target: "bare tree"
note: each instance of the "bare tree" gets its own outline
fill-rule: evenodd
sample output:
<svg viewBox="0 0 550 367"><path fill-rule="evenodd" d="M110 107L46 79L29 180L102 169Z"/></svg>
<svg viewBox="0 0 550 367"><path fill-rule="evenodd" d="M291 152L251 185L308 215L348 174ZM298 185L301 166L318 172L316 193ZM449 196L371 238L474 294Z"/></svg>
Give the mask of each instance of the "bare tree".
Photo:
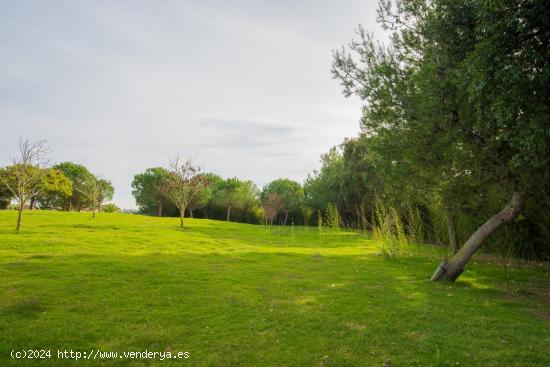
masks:
<svg viewBox="0 0 550 367"><path fill-rule="evenodd" d="M99 209L102 201L103 201L102 184L100 179L93 175L88 175L77 190L83 195L86 200L90 202L92 209L92 217L95 218L96 208Z"/></svg>
<svg viewBox="0 0 550 367"><path fill-rule="evenodd" d="M184 217L185 211L194 200L203 193L208 184L208 180L205 176L200 174L200 168L194 164L192 160L188 159L180 163L179 157L170 163L168 168L169 174L163 181L161 190L165 197L177 206L180 212L180 226L184 227Z"/></svg>
<svg viewBox="0 0 550 367"><path fill-rule="evenodd" d="M284 206L284 199L280 195L275 192L269 192L263 201L262 206L263 207L265 224L273 225L273 221L276 217L278 213Z"/></svg>
<svg viewBox="0 0 550 367"><path fill-rule="evenodd" d="M41 184L43 177L47 174L47 170L43 169L49 164L45 157L51 150L47 145L46 140L41 140L34 142L20 140L19 145L20 154L17 158L12 158L12 166L7 168L6 173L0 177L4 184L14 196L18 207L18 213L16 231L18 232L21 226L22 214L25 204L34 196L38 195L42 186Z"/></svg>

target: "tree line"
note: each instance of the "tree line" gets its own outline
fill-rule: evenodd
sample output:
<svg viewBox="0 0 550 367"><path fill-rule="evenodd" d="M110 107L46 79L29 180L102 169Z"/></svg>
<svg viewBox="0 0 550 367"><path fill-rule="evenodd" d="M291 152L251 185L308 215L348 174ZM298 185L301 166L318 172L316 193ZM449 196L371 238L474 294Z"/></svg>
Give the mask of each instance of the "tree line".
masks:
<svg viewBox="0 0 550 367"><path fill-rule="evenodd" d="M22 213L24 209L34 210L34 208L70 211L91 210L94 218L96 211L112 211L117 209L111 204L102 208L104 202L113 199L114 189L110 181L98 177L90 172L85 166L70 162L64 162L51 166L46 156L51 150L43 139L34 143L26 140L19 143L19 155L12 159L12 164L6 167L0 168L0 209L5 209L9 207L13 200L18 211L16 230L19 231L22 221Z"/></svg>

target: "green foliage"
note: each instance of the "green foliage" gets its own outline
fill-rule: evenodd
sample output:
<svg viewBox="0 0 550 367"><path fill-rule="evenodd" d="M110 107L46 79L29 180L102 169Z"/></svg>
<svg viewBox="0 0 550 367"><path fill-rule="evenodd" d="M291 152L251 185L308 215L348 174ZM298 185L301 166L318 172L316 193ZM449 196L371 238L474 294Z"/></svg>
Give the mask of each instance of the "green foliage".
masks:
<svg viewBox="0 0 550 367"><path fill-rule="evenodd" d="M52 168L62 172L71 182L72 186L72 194L67 198L60 197L50 204L54 207L61 207L65 210L71 210L71 209L80 211L90 205L83 196L81 191L84 184L92 175L88 169L85 166L71 162L64 162L56 165Z"/></svg>
<svg viewBox="0 0 550 367"><path fill-rule="evenodd" d="M287 225L288 217L290 212L298 212L304 203L305 199L304 191L301 185L294 181L287 179L278 179L271 182L264 187L261 194L262 199L264 199L271 193L276 193L282 200L283 204L281 210L284 214L284 224ZM291 219L292 222L300 220L299 213L296 217L292 216Z"/></svg>
<svg viewBox="0 0 550 367"><path fill-rule="evenodd" d="M341 219L337 208L334 204L330 203L329 203L326 208L324 218L322 222L324 227L333 231L337 231L340 230L341 223Z"/></svg>
<svg viewBox="0 0 550 367"><path fill-rule="evenodd" d="M106 213L113 213L120 212L120 208L114 204L113 203L110 203L103 205L101 208L102 211Z"/></svg>
<svg viewBox="0 0 550 367"><path fill-rule="evenodd" d="M36 198L39 207L43 209L63 209L63 203L70 199L73 191L72 181L60 170L55 168L50 169L47 169L47 173L42 178L40 185L39 193Z"/></svg>
<svg viewBox="0 0 550 367"><path fill-rule="evenodd" d="M169 174L165 168L159 167L145 169L143 173L136 174L132 182L132 194L141 213L145 214L162 216L165 215L173 216L177 214L177 209L161 192L161 186L163 181Z"/></svg>

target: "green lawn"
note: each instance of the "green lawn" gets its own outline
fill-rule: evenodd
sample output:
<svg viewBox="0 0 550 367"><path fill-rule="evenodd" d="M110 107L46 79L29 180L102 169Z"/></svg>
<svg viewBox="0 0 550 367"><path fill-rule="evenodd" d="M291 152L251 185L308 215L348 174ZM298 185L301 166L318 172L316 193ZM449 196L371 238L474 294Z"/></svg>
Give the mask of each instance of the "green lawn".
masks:
<svg viewBox="0 0 550 367"><path fill-rule="evenodd" d="M21 234L14 233L16 211L0 211L0 366L23 365L91 365L288 366L482 366L550 366L549 267L535 264L511 269L508 292L502 267L481 261L470 264L457 284L429 282L429 277L440 260L433 249L426 247L414 249L415 255L392 258L377 255L376 244L356 232L320 233L317 228L266 227L206 220L187 220L187 228L179 229L177 219L101 213L94 220L89 213L66 213L43 211L25 212ZM187 351L191 356L185 360L58 360L57 349L80 351ZM43 360L13 360L9 354L12 349L52 349L52 358Z"/></svg>

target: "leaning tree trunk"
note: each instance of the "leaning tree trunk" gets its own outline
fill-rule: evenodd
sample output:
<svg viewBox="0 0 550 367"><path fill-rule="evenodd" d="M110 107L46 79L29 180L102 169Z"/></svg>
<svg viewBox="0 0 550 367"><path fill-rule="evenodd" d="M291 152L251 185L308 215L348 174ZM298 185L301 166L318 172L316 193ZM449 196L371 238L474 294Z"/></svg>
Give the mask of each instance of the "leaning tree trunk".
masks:
<svg viewBox="0 0 550 367"><path fill-rule="evenodd" d="M34 196L32 196L30 202L29 206L29 210L33 210L34 209L36 197Z"/></svg>
<svg viewBox="0 0 550 367"><path fill-rule="evenodd" d="M456 218L454 213L451 207L445 207L445 217L447 225L447 229L449 240L449 244L453 254L455 254L459 251L458 245L456 229Z"/></svg>
<svg viewBox="0 0 550 367"><path fill-rule="evenodd" d="M229 221L230 221L231 206L228 206L226 220Z"/></svg>
<svg viewBox="0 0 550 367"><path fill-rule="evenodd" d="M514 192L510 201L501 211L494 215L475 231L461 248L448 263L445 261L437 268L431 279L432 281L447 280L455 281L463 271L465 265L473 255L492 234L505 224L515 219L520 212L523 201L521 192Z"/></svg>
<svg viewBox="0 0 550 367"><path fill-rule="evenodd" d="M191 208L189 209L190 217L193 218L193 209Z"/></svg>
<svg viewBox="0 0 550 367"><path fill-rule="evenodd" d="M17 220L16 231L19 232L21 226L22 216L23 207L23 203L20 203L19 207L18 208L18 215Z"/></svg>

